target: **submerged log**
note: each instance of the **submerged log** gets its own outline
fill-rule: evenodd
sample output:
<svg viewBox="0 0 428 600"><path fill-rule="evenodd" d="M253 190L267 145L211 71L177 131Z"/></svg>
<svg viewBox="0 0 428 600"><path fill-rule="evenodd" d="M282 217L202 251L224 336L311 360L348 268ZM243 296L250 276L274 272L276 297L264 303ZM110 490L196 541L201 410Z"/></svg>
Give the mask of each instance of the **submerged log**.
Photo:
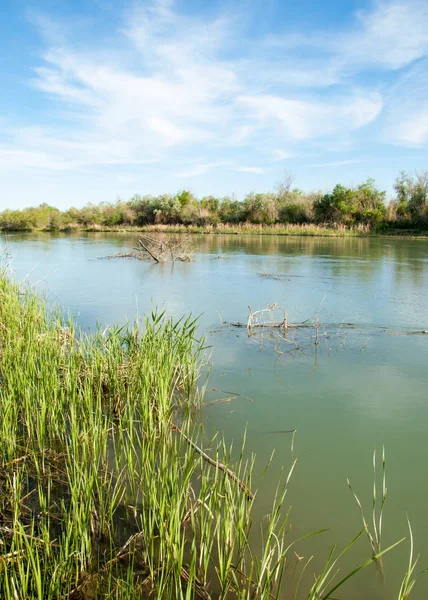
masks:
<svg viewBox="0 0 428 600"><path fill-rule="evenodd" d="M384 332L391 335L428 335L428 330L421 330L419 331L400 331Z"/></svg>

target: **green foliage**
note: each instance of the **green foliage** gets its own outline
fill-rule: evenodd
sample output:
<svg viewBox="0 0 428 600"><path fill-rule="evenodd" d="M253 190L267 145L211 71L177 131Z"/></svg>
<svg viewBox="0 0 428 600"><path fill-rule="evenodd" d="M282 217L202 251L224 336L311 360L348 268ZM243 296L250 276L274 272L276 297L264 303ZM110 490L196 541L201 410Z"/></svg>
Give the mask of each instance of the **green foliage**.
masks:
<svg viewBox="0 0 428 600"><path fill-rule="evenodd" d="M404 220L410 220L414 223L419 224L424 221L428 222L428 171L418 174L414 177L409 176L405 171L401 171L394 184L394 189L396 193L396 198L395 217Z"/></svg>
<svg viewBox="0 0 428 600"><path fill-rule="evenodd" d="M322 222L352 224L363 223L372 225L380 222L386 213L386 208L385 204L386 192L377 190L374 184L374 180L370 178L366 181L355 188L348 188L340 184L335 187L332 192L323 196L314 202L314 214L317 221Z"/></svg>
<svg viewBox="0 0 428 600"><path fill-rule="evenodd" d="M27 231L37 229L60 229L63 225L63 213L57 209L45 203L37 207L28 208L21 210L6 210L0 213L0 229L7 231Z"/></svg>
<svg viewBox="0 0 428 600"><path fill-rule="evenodd" d="M312 215L314 198L310 195L305 195L301 190L295 189L293 190L279 195L278 199L279 221L283 223L302 224L311 222L313 219Z"/></svg>
<svg viewBox="0 0 428 600"><path fill-rule="evenodd" d="M174 198L180 204L181 208L185 208L196 200L195 198L190 191L184 190L179 192L178 192Z"/></svg>
<svg viewBox="0 0 428 600"><path fill-rule="evenodd" d="M401 171L394 184L395 196L386 207L386 192L378 189L371 178L353 188L338 184L328 193L307 193L297 188L291 188L292 177L288 175L273 193L251 192L241 201L229 196L222 197L206 196L198 200L189 190L181 190L175 194L147 195L135 195L128 201L120 199L113 203L103 202L97 205L90 203L80 209L73 207L63 212L45 203L37 207L20 210L6 210L0 213L0 230L11 231L52 230L68 230L74 228L90 229L162 226L213 227L252 224L266 227L281 224L327 226L338 228L366 227L378 231L395 227L406 228L419 228L428 226L428 171L412 177Z"/></svg>
<svg viewBox="0 0 428 600"><path fill-rule="evenodd" d="M278 220L278 207L274 193L254 193L254 192L247 195L243 203L244 214L246 215L246 220L253 223L270 225L274 223Z"/></svg>
<svg viewBox="0 0 428 600"><path fill-rule="evenodd" d="M326 223L342 222L354 211L353 196L353 191L339 184L334 189L332 193L326 194L314 202L314 211L315 219L319 222L328 222Z"/></svg>
<svg viewBox="0 0 428 600"><path fill-rule="evenodd" d="M243 203L225 196L220 202L219 213L220 221L226 223L237 223L245 221L246 219L245 207L244 207Z"/></svg>

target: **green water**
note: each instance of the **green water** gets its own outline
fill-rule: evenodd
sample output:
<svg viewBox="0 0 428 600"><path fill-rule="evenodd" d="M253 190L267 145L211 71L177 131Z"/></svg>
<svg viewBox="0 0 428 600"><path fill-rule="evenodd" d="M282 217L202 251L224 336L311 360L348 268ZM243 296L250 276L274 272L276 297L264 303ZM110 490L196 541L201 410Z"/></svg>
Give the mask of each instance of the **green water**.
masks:
<svg viewBox="0 0 428 600"><path fill-rule="evenodd" d="M74 236L31 234L3 237L18 279L27 276L38 289L46 291L87 328L133 320L136 313L144 314L153 306L164 307L169 315L179 316L190 312L200 316L200 331L208 336L213 364L205 400L234 397L233 401L206 405L203 417L208 435L217 429L239 446L246 427L248 453L257 453L255 483L261 480L256 509L260 518L267 514L281 468L291 468L291 434L274 432L295 429L294 456L298 458L287 500L292 507L290 540L313 530L329 527L330 532L298 544L298 556L314 557L307 570L308 579L320 567L332 544L345 545L361 527L359 511L345 481L348 477L371 515L373 449L386 449L388 495L384 519L385 546L407 534L406 511L412 523L421 568L428 566L428 525L425 517L428 504L427 457L428 389L428 335L390 335L394 332L428 329L428 242L384 239L258 237L254 236L194 236L195 262L160 265L125 259L97 260L101 257L130 250L136 243L135 236L122 234L93 234ZM384 580L371 567L336 596L348 600L364 598L384 600L396 598L408 551L407 541L385 558ZM249 304L254 311L276 302L285 309L290 323L319 319L318 341L312 329L301 329L285 340L267 335L248 337L246 329L226 326L230 322L246 322ZM369 556L371 548L364 537L342 564L346 570ZM424 599L428 591L428 574L419 581L411 598ZM261 482L263 469L275 449L271 468ZM297 572L302 564L290 564L289 573ZM277 278L259 276L273 273Z"/></svg>

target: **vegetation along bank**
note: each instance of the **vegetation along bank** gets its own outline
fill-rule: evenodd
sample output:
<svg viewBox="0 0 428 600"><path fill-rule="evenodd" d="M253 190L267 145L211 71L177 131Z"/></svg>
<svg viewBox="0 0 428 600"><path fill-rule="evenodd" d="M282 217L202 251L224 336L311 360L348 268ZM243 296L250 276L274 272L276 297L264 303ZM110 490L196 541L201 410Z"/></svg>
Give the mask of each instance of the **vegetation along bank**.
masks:
<svg viewBox="0 0 428 600"><path fill-rule="evenodd" d="M72 208L62 211L46 204L21 210L6 210L0 213L0 230L9 231L52 230L53 231L134 229L167 229L175 231L242 233L273 233L303 235L367 235L371 233L417 235L428 234L428 171L412 177L402 171L394 184L394 197L387 202L386 192L378 190L372 178L353 188L337 184L330 193L313 192L307 193L292 187L292 179L288 178L272 192L264 193L251 192L241 201L229 196L220 198L212 196L197 198L189 191L181 191L174 195L145 196L135 195L129 201L119 200L114 203L89 204L82 208Z"/></svg>

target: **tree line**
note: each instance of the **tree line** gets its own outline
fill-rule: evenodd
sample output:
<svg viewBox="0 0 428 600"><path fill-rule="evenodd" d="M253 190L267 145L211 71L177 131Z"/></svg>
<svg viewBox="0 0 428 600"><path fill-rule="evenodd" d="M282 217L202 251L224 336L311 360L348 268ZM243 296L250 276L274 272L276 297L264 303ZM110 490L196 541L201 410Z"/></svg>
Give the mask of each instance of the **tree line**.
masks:
<svg viewBox="0 0 428 600"><path fill-rule="evenodd" d="M289 175L273 192L261 193L251 192L241 201L229 196L222 197L208 196L199 199L188 190L181 191L176 194L148 195L135 195L129 200L119 200L113 203L88 204L82 208L73 208L63 211L44 203L39 206L16 210L7 209L0 213L0 229L4 231L55 230L126 227L140 227L159 224L174 225L210 226L246 223L265 225L286 224L318 224L332 226L338 225L350 227L362 225L374 230L391 229L428 229L428 171L412 176L402 171L394 182L394 197L387 202L386 192L378 189L371 178L355 187L347 187L339 184L329 193L314 192L306 193L292 186L293 180Z"/></svg>

